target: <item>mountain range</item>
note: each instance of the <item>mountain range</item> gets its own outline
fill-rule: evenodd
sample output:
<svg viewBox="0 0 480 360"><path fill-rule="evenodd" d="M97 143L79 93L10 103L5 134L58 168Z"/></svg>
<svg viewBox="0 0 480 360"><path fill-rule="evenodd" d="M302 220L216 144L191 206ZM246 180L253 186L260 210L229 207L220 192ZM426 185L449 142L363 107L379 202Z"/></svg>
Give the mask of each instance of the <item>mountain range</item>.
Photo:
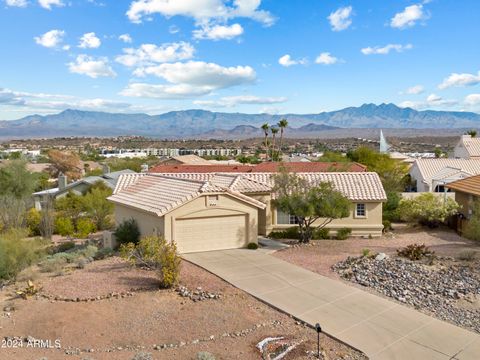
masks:
<svg viewBox="0 0 480 360"><path fill-rule="evenodd" d="M101 136L138 135L162 138L245 138L262 136L264 132L258 128L264 123L275 124L282 118L286 118L290 124L285 136L296 137L355 129L463 129L480 127L480 114L469 112L435 111L430 110L418 111L411 108L401 108L393 104L365 104L359 107L349 107L341 110L316 114L287 114L279 115L212 112L203 110L174 111L158 115L111 113L74 110L68 110L52 115L31 115L18 120L0 121L0 138L56 137L63 136Z"/></svg>

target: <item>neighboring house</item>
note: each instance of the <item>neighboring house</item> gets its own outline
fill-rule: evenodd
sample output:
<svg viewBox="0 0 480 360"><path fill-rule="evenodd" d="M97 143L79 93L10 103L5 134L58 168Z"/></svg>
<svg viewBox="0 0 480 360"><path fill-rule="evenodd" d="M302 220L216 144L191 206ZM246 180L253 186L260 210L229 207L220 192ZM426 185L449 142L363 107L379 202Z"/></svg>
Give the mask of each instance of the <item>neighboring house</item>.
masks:
<svg viewBox="0 0 480 360"><path fill-rule="evenodd" d="M193 155L183 155L173 156L161 162L161 165L212 165L209 161L202 158L196 155L191 154Z"/></svg>
<svg viewBox="0 0 480 360"><path fill-rule="evenodd" d="M265 162L255 165L218 165L214 164L206 165L159 165L152 168L149 172L152 173L225 173L252 173L265 172L272 173L277 172L284 168L291 172L331 172L335 171L356 172L366 172L366 166L356 163L319 162L289 162L285 163L271 162Z"/></svg>
<svg viewBox="0 0 480 360"><path fill-rule="evenodd" d="M120 176L126 174L135 174L135 172L127 169L127 170L106 173L100 176L89 176L68 184L68 180L66 176L62 174L58 177L58 187L34 193L32 194L36 210L41 210L44 203L48 200L54 200L63 196L71 192L78 195L84 195L92 185L101 180L105 185L114 190Z"/></svg>
<svg viewBox="0 0 480 360"><path fill-rule="evenodd" d="M192 252L244 247L250 242L257 242L257 235L268 235L271 231L284 229L295 226L296 218L278 211L274 206L272 189L273 185L272 173L171 173L169 174L127 174L120 177L113 195L108 199L115 204L115 216L117 224L133 217L137 222L143 236L154 234L163 236L168 240L175 240L180 252ZM351 228L354 236L380 236L383 230L382 219L382 203L387 199L378 174L366 172L341 172L321 173L298 173L311 182L329 182L351 200L351 213L347 218L334 220L327 227L334 232L341 228ZM319 218L318 225L323 220Z"/></svg>
<svg viewBox="0 0 480 360"><path fill-rule="evenodd" d="M446 191L445 186L446 184L472 176L480 174L480 160L470 159L455 159L440 158L436 159L417 159L413 164L409 171L412 182L412 187L418 192L442 192Z"/></svg>
<svg viewBox="0 0 480 360"><path fill-rule="evenodd" d="M460 205L459 212L463 218L468 219L470 218L473 212L473 205L475 201L480 201L480 175L476 175L478 176L473 176L460 180L451 183L446 186L453 191L455 191L455 198L456 202Z"/></svg>
<svg viewBox="0 0 480 360"><path fill-rule="evenodd" d="M459 142L457 144L454 149L454 153L453 154L454 158L459 159L480 159L480 138L474 137L470 135L462 135Z"/></svg>

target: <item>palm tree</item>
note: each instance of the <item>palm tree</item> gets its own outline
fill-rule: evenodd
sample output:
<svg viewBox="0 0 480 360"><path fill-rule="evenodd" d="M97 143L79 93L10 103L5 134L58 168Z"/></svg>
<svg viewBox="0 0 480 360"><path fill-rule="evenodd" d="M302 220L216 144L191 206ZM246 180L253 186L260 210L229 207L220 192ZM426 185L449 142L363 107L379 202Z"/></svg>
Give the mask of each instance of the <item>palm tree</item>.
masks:
<svg viewBox="0 0 480 360"><path fill-rule="evenodd" d="M265 135L264 141L266 152L266 159L268 162L268 154L269 150L268 143L268 139L269 129L270 127L268 123L264 123L261 127L261 128L264 132L264 137Z"/></svg>
<svg viewBox="0 0 480 360"><path fill-rule="evenodd" d="M277 125L280 130L280 141L279 150L281 151L283 144L283 137L285 128L289 127L288 126L288 120L286 119L281 119Z"/></svg>
<svg viewBox="0 0 480 360"><path fill-rule="evenodd" d="M271 159L273 162L276 157L275 146L275 144L276 135L279 131L279 128L277 127L273 127L272 125L271 129L272 135L272 144Z"/></svg>

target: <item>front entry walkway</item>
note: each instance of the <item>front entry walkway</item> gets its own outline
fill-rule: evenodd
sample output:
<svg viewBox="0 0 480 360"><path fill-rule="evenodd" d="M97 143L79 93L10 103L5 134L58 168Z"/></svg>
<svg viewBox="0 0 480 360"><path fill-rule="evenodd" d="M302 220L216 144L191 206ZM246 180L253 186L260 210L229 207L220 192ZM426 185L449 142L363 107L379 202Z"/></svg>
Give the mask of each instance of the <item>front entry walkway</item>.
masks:
<svg viewBox="0 0 480 360"><path fill-rule="evenodd" d="M189 254L182 255L185 259L213 273L257 298L311 325L320 323L324 332L362 351L372 359L391 359L426 360L440 359L477 360L480 355L480 335L425 315L417 311L363 291L359 289L309 271L271 256L261 250L237 249Z"/></svg>

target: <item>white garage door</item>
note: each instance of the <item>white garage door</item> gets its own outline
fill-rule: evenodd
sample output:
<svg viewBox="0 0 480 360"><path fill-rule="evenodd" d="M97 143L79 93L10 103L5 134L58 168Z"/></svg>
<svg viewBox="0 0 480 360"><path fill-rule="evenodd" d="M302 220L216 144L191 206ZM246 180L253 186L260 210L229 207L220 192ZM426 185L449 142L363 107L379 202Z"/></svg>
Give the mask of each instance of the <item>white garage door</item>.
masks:
<svg viewBox="0 0 480 360"><path fill-rule="evenodd" d="M182 253L206 251L228 249L245 247L247 243L246 215L236 215L234 216L228 216L201 218L181 219L177 219L175 223L175 239L179 252Z"/></svg>

